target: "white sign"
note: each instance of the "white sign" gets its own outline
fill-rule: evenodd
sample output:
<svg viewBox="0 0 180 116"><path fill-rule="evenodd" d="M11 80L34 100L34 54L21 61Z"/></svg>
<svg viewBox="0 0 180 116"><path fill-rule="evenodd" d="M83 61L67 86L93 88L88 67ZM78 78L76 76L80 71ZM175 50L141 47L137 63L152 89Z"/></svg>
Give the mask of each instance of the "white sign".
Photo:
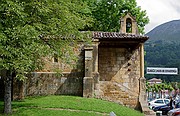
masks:
<svg viewBox="0 0 180 116"><path fill-rule="evenodd" d="M85 51L85 60L91 60L92 58L92 51Z"/></svg>
<svg viewBox="0 0 180 116"><path fill-rule="evenodd" d="M146 69L147 74L162 74L173 75L177 75L178 73L178 68L163 68L151 67L147 67L147 71Z"/></svg>

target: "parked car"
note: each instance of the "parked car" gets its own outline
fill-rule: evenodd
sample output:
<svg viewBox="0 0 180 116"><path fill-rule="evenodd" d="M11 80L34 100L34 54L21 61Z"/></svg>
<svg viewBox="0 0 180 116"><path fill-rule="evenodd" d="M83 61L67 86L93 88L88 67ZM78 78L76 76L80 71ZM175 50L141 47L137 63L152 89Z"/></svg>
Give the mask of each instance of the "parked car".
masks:
<svg viewBox="0 0 180 116"><path fill-rule="evenodd" d="M161 106L168 104L170 101L171 100L167 99L160 98L158 99L153 100L148 103L150 109L153 109L154 107Z"/></svg>
<svg viewBox="0 0 180 116"><path fill-rule="evenodd" d="M176 108L171 110L167 113L167 116L180 116L180 108Z"/></svg>
<svg viewBox="0 0 180 116"><path fill-rule="evenodd" d="M171 110L170 105L169 103L161 106L157 106L153 108L154 113L155 112L159 111L163 111L162 112L163 115L167 115L168 111L170 111Z"/></svg>
<svg viewBox="0 0 180 116"><path fill-rule="evenodd" d="M164 115L168 115L166 114L171 110L170 105L170 103L168 103L168 104L160 106L157 106L153 108L153 111L156 111L154 112L158 111L162 111L163 116ZM175 108L180 108L180 102L179 102L175 104Z"/></svg>

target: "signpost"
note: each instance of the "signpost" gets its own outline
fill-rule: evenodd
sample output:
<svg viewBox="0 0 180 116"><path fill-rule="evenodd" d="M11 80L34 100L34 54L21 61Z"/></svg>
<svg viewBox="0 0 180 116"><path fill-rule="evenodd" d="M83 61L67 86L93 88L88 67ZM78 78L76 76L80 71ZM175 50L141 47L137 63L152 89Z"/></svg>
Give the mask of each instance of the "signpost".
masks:
<svg viewBox="0 0 180 116"><path fill-rule="evenodd" d="M172 75L177 75L178 73L178 68L165 68L151 67L147 67L147 71L146 69L147 74L159 74Z"/></svg>

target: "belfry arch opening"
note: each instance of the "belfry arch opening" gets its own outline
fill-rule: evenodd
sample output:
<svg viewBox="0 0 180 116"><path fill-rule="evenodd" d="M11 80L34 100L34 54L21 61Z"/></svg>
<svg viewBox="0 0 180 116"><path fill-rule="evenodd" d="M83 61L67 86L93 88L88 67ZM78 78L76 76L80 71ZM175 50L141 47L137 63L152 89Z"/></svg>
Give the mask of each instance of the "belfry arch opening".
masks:
<svg viewBox="0 0 180 116"><path fill-rule="evenodd" d="M129 18L127 18L126 21L126 33L132 33L132 20Z"/></svg>

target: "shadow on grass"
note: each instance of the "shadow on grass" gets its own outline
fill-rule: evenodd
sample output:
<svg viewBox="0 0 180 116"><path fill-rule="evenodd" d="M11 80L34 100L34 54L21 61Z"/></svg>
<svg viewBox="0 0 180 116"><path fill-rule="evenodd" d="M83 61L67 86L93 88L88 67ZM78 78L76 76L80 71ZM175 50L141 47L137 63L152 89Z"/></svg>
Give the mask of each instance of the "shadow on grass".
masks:
<svg viewBox="0 0 180 116"><path fill-rule="evenodd" d="M0 100L0 114L4 113L3 112L4 102L1 98Z"/></svg>
<svg viewBox="0 0 180 116"><path fill-rule="evenodd" d="M26 109L39 107L35 104L33 103L27 103L23 100L19 100L17 101L12 101L12 110L15 109ZM4 101L2 100L0 100L0 115L3 115L4 105ZM13 112L14 112L14 111L13 110Z"/></svg>

